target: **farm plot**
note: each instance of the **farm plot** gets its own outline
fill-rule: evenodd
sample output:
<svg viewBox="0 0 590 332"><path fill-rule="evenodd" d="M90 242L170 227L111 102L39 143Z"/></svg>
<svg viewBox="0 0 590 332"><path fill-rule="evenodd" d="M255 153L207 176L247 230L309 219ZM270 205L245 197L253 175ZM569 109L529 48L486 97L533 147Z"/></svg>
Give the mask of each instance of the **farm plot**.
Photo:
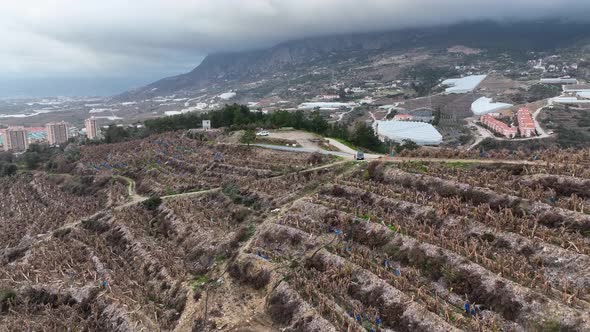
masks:
<svg viewBox="0 0 590 332"><path fill-rule="evenodd" d="M297 293L301 301L314 308L316 316L327 321L338 330L386 329L419 331L448 330L530 330L543 331L554 328L577 330L589 330L590 326L585 314L590 308L588 300L590 292L588 239L578 228L585 216L530 200L523 204L522 199L473 186L443 180L435 176L414 174L374 163L366 167L348 173L321 187L316 193L299 200L274 220L261 228L245 251L274 266L275 278ZM297 314L290 320L274 314L277 306L288 306L291 296L272 295L267 312L280 326L293 328L301 323ZM567 225L558 226L528 217L549 212L561 217ZM473 315L463 313L466 302L474 309Z"/></svg>
<svg viewBox="0 0 590 332"><path fill-rule="evenodd" d="M100 147L87 147L76 175L19 175L0 188L5 198L0 213L3 245L0 273L0 325L8 330L57 330L173 331L436 331L590 331L590 250L587 182L590 177L583 171L586 151L548 163L501 165L413 160L405 163L332 162L320 156L283 153L225 145L210 145L188 139L162 135L155 138L112 146L108 153ZM151 174L144 164L158 157L151 149L161 149L162 141L179 149L194 149L178 158L165 159L161 167L175 172L186 167L211 183L200 186L195 179ZM146 193L161 193L173 183L175 190L218 189L138 202L126 200L127 184L112 177L113 172L136 179ZM84 167L98 160L110 160L109 167ZM213 180L213 170L219 173L219 180ZM136 144L144 146L133 153Z"/></svg>
<svg viewBox="0 0 590 332"><path fill-rule="evenodd" d="M95 173L120 174L130 177L137 181L138 192L145 194L167 195L216 188L227 182L268 178L304 169L310 166L330 162L329 157L311 158L309 154L281 152L259 148L231 145L214 145L173 134L165 134L137 141L107 145L85 147L82 151L83 156L78 169L81 172Z"/></svg>
<svg viewBox="0 0 590 332"><path fill-rule="evenodd" d="M19 256L17 252L9 253L7 248L24 248L38 236L52 231L64 225L75 222L82 218L93 214L102 208L115 203L123 199L125 195L125 188L122 184L107 177L100 177L86 176L82 177L60 176L28 175L24 174L14 177L0 179L0 224L2 228L0 235L0 249L4 249L4 258L10 261L13 255Z"/></svg>
<svg viewBox="0 0 590 332"><path fill-rule="evenodd" d="M196 197L170 200L156 209L140 205L102 211L84 220L79 224L60 227L46 238L27 247L23 255L5 263L0 272L0 289L15 301L2 299L2 306L7 308L7 316L0 312L0 322L11 330L26 326L31 329L43 329L44 325L55 331L71 328L97 330L172 330L183 313L190 290L198 291L198 281L215 266L233 257L256 223L256 216L244 206L235 205L230 198L220 192ZM52 317L62 317L62 321L52 321Z"/></svg>

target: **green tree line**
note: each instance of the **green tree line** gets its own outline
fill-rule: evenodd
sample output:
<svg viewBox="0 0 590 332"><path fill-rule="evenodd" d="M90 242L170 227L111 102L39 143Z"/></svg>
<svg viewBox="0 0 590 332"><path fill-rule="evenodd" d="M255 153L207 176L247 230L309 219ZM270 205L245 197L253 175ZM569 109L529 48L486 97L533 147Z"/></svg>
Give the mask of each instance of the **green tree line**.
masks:
<svg viewBox="0 0 590 332"><path fill-rule="evenodd" d="M245 105L226 105L223 109L206 113L190 113L145 120L145 132L135 132L135 134L143 136L147 133L153 133L200 128L203 120L211 120L212 128L228 128L232 130L238 130L260 128L272 128L291 127L298 130L303 130L346 141L356 146L372 151L385 153L388 147L380 141L371 127L363 123L358 123L351 129L346 124L338 123L330 123L317 111L306 113L302 111L293 112L281 110L268 114L260 112L253 112ZM112 142L129 138L129 134L120 132L122 128L109 128L104 135ZM112 136L117 131L117 137Z"/></svg>

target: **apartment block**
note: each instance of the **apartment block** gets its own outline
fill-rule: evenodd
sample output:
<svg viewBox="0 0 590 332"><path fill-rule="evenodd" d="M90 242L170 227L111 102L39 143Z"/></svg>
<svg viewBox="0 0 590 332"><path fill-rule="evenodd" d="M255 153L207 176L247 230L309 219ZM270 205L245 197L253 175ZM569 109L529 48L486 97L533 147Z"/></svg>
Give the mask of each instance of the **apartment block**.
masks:
<svg viewBox="0 0 590 332"><path fill-rule="evenodd" d="M506 124L496 119L489 115L483 115L480 119L481 123L488 127L491 130L495 132L508 138L514 138L517 133L517 129L509 126Z"/></svg>
<svg viewBox="0 0 590 332"><path fill-rule="evenodd" d="M92 117L85 120L85 124L86 134L89 140L90 139L95 139L99 137L100 132L100 128L98 123L98 119L94 118L96 117Z"/></svg>
<svg viewBox="0 0 590 332"><path fill-rule="evenodd" d="M23 152L27 150L28 146L28 135L26 129L23 127L10 127L2 131L4 151L20 152Z"/></svg>
<svg viewBox="0 0 590 332"><path fill-rule="evenodd" d="M62 144L67 142L69 138L69 125L65 122L54 122L46 124L47 139L50 145L57 145Z"/></svg>

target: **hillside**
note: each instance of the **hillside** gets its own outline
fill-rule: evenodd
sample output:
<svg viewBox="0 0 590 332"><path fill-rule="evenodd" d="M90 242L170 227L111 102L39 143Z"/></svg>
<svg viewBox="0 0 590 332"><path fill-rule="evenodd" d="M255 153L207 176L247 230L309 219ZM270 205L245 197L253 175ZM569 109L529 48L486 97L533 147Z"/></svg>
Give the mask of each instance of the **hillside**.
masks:
<svg viewBox="0 0 590 332"><path fill-rule="evenodd" d="M0 180L2 197L0 213L0 326L9 331L33 330L184 331L463 331L589 331L590 289L590 232L588 150L569 151L549 150L537 153L538 162L525 152L497 152L480 161L476 153L423 149L401 155L411 161L401 162L398 157L366 164L315 155L216 143L213 136L202 142L172 132L125 143L85 146L76 170L70 175L22 175ZM475 308L473 315L462 312L466 301ZM147 198L162 195L162 201Z"/></svg>
<svg viewBox="0 0 590 332"><path fill-rule="evenodd" d="M202 89L209 91L225 91L238 88L245 84L266 80L279 79L286 81L311 72L318 67L327 67L336 72L342 69L342 65L358 66L367 65L372 57L381 56L390 52L400 52L416 48L443 49L455 45L463 45L499 52L507 51L512 52L545 51L557 48L571 47L581 40L585 40L590 32L590 25L549 22L502 24L487 22L475 22L448 26L424 29L415 29L313 38L284 42L270 48L238 53L213 54L206 57L201 64L189 73L163 79L136 90L126 92L116 98L123 100L133 100L172 95L196 95Z"/></svg>

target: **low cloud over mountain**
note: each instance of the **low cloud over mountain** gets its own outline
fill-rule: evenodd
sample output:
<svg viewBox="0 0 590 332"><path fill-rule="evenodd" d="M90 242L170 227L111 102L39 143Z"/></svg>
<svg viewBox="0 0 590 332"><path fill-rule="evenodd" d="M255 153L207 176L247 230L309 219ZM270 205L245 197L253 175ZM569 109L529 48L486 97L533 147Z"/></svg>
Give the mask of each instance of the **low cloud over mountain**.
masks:
<svg viewBox="0 0 590 332"><path fill-rule="evenodd" d="M5 81L16 77L45 78L71 76L129 77L141 72L141 77L164 76L185 71L195 66L206 54L264 47L285 40L324 35L438 25L464 21L488 19L502 21L545 19L549 18L572 21L587 19L584 14L590 12L590 2L578 0L496 0L492 1L436 0L301 0L297 1L277 0L218 0L214 1L152 0L121 1L117 0L89 1L67 0L22 0L0 2L0 75Z"/></svg>

